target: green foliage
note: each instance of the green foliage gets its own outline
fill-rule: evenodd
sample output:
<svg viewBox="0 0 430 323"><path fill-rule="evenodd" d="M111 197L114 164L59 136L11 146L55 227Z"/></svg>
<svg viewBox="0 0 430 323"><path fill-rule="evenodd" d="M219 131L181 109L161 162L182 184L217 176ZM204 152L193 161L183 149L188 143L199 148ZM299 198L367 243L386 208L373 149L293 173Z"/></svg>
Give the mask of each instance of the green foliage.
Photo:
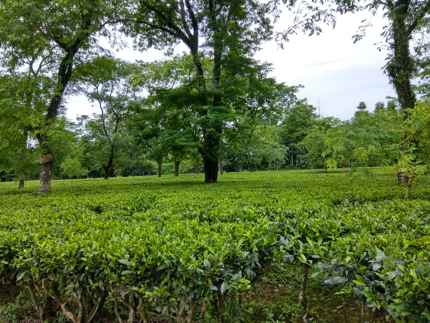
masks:
<svg viewBox="0 0 430 323"><path fill-rule="evenodd" d="M253 126L245 121L239 126L226 132L226 141L223 147L223 161L225 170L230 171L246 170L269 169L278 169L284 164L285 160L286 148L280 143L280 129L274 126L262 125Z"/></svg>
<svg viewBox="0 0 430 323"><path fill-rule="evenodd" d="M75 158L66 158L61 165L61 169L64 176L68 178L79 178L87 176L88 170L84 169L79 159Z"/></svg>
<svg viewBox="0 0 430 323"><path fill-rule="evenodd" d="M301 143L310 132L317 122L317 116L315 113L315 108L307 103L306 101L300 101L285 109L285 115L282 121L282 130L281 134L282 142L287 148L287 162L290 167L303 167L305 162L303 147Z"/></svg>
<svg viewBox="0 0 430 323"><path fill-rule="evenodd" d="M408 126L403 122L402 114L395 109L381 107L371 113L364 110L358 110L352 120L346 122L334 121L336 120L316 119L314 122L314 126L307 130L307 134L299 144L304 150L304 159L308 167L322 167L324 160L328 158L334 159L340 167L373 166L394 165L400 157L400 148L402 140L402 133ZM426 150L427 145L422 138L418 141L423 143L419 149L420 153ZM421 114L417 119L426 120Z"/></svg>
<svg viewBox="0 0 430 323"><path fill-rule="evenodd" d="M414 109L416 102L416 96L412 84L412 80L416 76L417 68L417 60L422 49L422 44L417 45L418 51L412 50L412 40L421 33L426 33L428 30L428 17L430 9L429 1L423 0L411 1L413 0L397 1L391 0L387 1L371 0L337 0L335 1L339 6L341 11L351 11L364 10L379 11L383 13L386 18L387 23L382 34L385 39L387 49L389 49L387 60L385 67L386 72L394 86L401 109L407 114ZM356 42L365 36L366 28L364 27L361 32L354 36ZM424 41L424 49L429 42ZM362 22L367 24L367 19ZM425 73L421 77L425 77Z"/></svg>
<svg viewBox="0 0 430 323"><path fill-rule="evenodd" d="M24 100L28 108L38 106L34 103L35 99L43 101L42 109L38 109L37 122L32 129L32 136L38 140L41 167L40 172L41 185L40 192L50 192L52 175L55 167L60 167L51 144L54 139L50 136L60 114L64 96L70 82L76 64L94 53L93 49L96 41L96 34L106 35L105 26L112 21L115 9L120 2L115 0L99 0L80 2L63 0L53 1L13 1L5 0L0 3L0 48L2 55L2 68L12 75L19 73L26 74L33 79L34 85L27 93ZM48 80L40 94L34 91L40 87L41 80Z"/></svg>
<svg viewBox="0 0 430 323"><path fill-rule="evenodd" d="M95 103L98 108L98 112L92 119L87 120L82 130L83 134L82 139L87 154L93 154L94 164L92 168L95 168L107 178L115 175L119 157L122 151L126 150L130 144L130 137L127 133L126 128L127 117L131 106L136 104L139 99L138 93L138 89L135 84L135 79L138 72L138 66L108 57L100 56L85 64L81 64L74 72L73 79L75 90L86 94L86 95L91 102Z"/></svg>
<svg viewBox="0 0 430 323"><path fill-rule="evenodd" d="M424 163L428 163L430 159L430 102L427 100L418 102L416 107L411 114L410 118L405 122L404 127L406 134L407 140L412 140L416 145L414 153L417 155L418 162Z"/></svg>
<svg viewBox="0 0 430 323"><path fill-rule="evenodd" d="M205 322L216 320L234 321L234 317L246 317L250 305L243 296L254 291L262 276L276 266L300 268L305 264L311 268L310 283L327 289L328 297L340 294L363 301L371 308L378 309L396 320L427 321L430 310L425 298L428 293L429 229L429 177L423 176L408 201L402 200L403 192L392 180L392 170L373 170L377 175L370 183L367 176L350 177L347 173L284 172L244 173L224 177L217 187L200 185L196 176L187 177L187 184L171 177L159 180L155 178L114 179L108 183L100 180L59 182L57 192L43 199L27 194L20 196L7 193L12 189L7 183L0 186L3 203L0 207L0 271L3 283L17 284L19 291L30 290L33 294L34 313L40 313L47 319L51 310L61 312L67 317L88 317L95 313L96 320L120 321L132 314L135 320L179 320L186 317ZM289 315L298 315L293 298Z"/></svg>
<svg viewBox="0 0 430 323"><path fill-rule="evenodd" d="M362 147L357 147L359 148L354 149L353 154L354 159L359 163L359 166L366 166L368 165L369 157L369 152L366 148ZM370 146L369 148L371 148Z"/></svg>
<svg viewBox="0 0 430 323"><path fill-rule="evenodd" d="M338 165L337 167L337 161L334 159L327 159L325 163L325 166L328 171L332 171L337 169Z"/></svg>
<svg viewBox="0 0 430 323"><path fill-rule="evenodd" d="M38 163L37 152L34 137L37 133L36 128L39 123L44 106L44 95L45 87L49 82L45 79L23 73L7 75L0 77L0 156L0 168L8 169L17 177L22 179L34 176Z"/></svg>

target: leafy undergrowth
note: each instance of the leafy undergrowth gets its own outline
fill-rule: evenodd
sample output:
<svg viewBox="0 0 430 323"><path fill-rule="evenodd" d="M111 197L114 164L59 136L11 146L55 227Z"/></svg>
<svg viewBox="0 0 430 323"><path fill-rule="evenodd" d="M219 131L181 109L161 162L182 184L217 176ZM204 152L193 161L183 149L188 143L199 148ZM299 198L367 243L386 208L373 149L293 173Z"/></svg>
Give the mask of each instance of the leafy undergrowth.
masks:
<svg viewBox="0 0 430 323"><path fill-rule="evenodd" d="M323 173L308 171L242 173L224 175L217 185L202 185L200 176L185 175L178 178L122 178L103 180L57 181L54 187L55 192L46 196L32 194L38 184L32 181L24 194L16 193L11 183L0 184L0 305L0 322L33 319L63 322L278 322L301 321L336 322L430 321L430 177L420 177L416 188L404 200L405 192L396 183L392 170L373 169L364 173Z"/></svg>

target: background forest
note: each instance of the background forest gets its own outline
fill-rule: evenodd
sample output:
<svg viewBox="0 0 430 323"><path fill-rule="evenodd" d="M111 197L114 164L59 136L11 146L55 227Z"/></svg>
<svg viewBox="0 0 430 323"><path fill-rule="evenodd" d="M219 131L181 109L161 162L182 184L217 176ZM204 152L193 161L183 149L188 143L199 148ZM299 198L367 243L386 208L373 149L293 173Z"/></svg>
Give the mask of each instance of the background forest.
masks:
<svg viewBox="0 0 430 323"><path fill-rule="evenodd" d="M402 116L395 102L380 103L370 112L363 102L359 104L352 120L344 121L331 117L319 117L313 106L295 96L296 89L285 87L285 97L280 98L274 110L271 106L270 114L257 119L245 118L226 128L222 142L220 166L221 171L300 169L324 168L329 169L366 167L395 165L399 159L402 134L404 130ZM75 178L155 175L203 172L202 165L198 150L198 139L193 128L192 113L175 106L176 102L161 104L153 102L154 97L145 98L141 101L114 103L118 98L110 97L108 102L99 102L101 114L90 117L84 115L74 123L62 118L57 131L58 144L54 174L56 178ZM410 131L419 131L420 145L416 153L422 164L429 160L430 146L429 130L424 128ZM37 148L30 143L24 159L18 161L27 163L28 178L38 178ZM417 108L414 115L418 120L413 120L418 127L430 121L429 105L424 100ZM16 160L10 159L2 162L2 180L11 180L17 177Z"/></svg>

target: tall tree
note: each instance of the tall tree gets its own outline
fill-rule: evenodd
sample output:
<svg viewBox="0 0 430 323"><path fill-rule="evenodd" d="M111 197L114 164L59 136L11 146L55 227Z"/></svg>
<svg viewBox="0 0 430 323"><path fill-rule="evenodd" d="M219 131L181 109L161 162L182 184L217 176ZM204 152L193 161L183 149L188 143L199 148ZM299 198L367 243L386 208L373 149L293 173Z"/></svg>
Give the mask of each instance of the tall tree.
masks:
<svg viewBox="0 0 430 323"><path fill-rule="evenodd" d="M50 191L54 159L53 150L50 144L50 131L54 125L60 112L65 91L70 81L77 58L87 53L94 43L96 33L102 30L109 21L112 15L116 0L90 0L86 1L58 0L37 0L23 1L5 0L0 3L0 22L2 26L0 33L0 37L2 41L2 46L11 57L9 61L18 66L28 56L28 52L37 50L42 55L36 59L42 59L47 52L50 60L50 70L49 74L52 78L53 83L49 91L50 95L43 120L40 125L36 136L40 146L41 153L40 192L46 192Z"/></svg>
<svg viewBox="0 0 430 323"><path fill-rule="evenodd" d="M19 191L24 189L25 180L32 172L36 161L35 156L35 147L31 144L32 132L35 121L37 118L37 111L34 106L35 100L30 96L36 92L37 84L31 76L15 75L7 75L0 78L0 153L2 157L0 164L14 172L19 181Z"/></svg>
<svg viewBox="0 0 430 323"><path fill-rule="evenodd" d="M428 25L428 20L430 12L430 1L426 0L336 0L343 8L351 10L363 9L376 11L377 10L382 10L389 23L385 26L383 34L390 51L385 69L396 91L401 108L406 114L415 107L416 97L411 81L416 75L416 60L412 49L412 41L415 35ZM356 41L365 35L364 34L356 35Z"/></svg>
<svg viewBox="0 0 430 323"><path fill-rule="evenodd" d="M103 151L104 159L102 163L103 172L106 179L115 175L115 162L121 141L121 134L124 128L129 106L136 97L137 90L133 85L133 77L136 67L134 64L127 63L108 57L101 56L96 58L91 61L76 68L73 78L76 90L85 94L91 102L95 103L99 111L95 119L88 122L88 128L94 140L100 144L99 148Z"/></svg>
<svg viewBox="0 0 430 323"><path fill-rule="evenodd" d="M292 167L297 167L304 166L304 162L300 156L304 155L303 147L300 143L308 134L316 122L317 116L315 113L315 108L303 100L297 102L286 110L285 116L282 125L282 130L281 134L282 142L287 149L287 162Z"/></svg>
<svg viewBox="0 0 430 323"><path fill-rule="evenodd" d="M191 56L185 55L166 60L143 64L139 66L140 74L135 76L135 83L149 93L148 97L139 104L134 105L129 124L129 129L137 141L151 152L149 156L157 162L160 174L162 164L169 154L173 158L175 175L179 175L180 162L192 151L196 148L198 142L197 133L197 118L192 108L194 100L190 96L193 80L193 64Z"/></svg>
<svg viewBox="0 0 430 323"><path fill-rule="evenodd" d="M228 80L223 79L223 72L229 68L233 77L247 64L250 56L263 40L270 38L272 31L272 26L270 16L275 8L272 1L240 0L236 1L196 0L170 0L166 1L132 1L136 9L132 16L131 32L140 35L146 35L151 34L155 37L162 35L166 39L180 41L187 46L193 61L195 72L195 86L200 96L200 109L202 133L200 151L204 163L205 183L213 183L217 181L218 175L218 167L221 139L225 123L223 116L225 106L223 88ZM209 58L211 62L211 69L205 69L203 57ZM145 37L144 42L152 39Z"/></svg>
<svg viewBox="0 0 430 323"><path fill-rule="evenodd" d="M3 142L3 153L11 168L15 171L16 175L19 179L19 187L21 191L24 187L25 178L34 172L34 160L36 151L34 139L37 129L39 123L42 118L47 99L49 98L48 90L51 85L51 81L46 77L41 74L46 71L47 55L40 60L37 53L29 51L27 58L19 69L10 68L4 75L0 77L0 138Z"/></svg>

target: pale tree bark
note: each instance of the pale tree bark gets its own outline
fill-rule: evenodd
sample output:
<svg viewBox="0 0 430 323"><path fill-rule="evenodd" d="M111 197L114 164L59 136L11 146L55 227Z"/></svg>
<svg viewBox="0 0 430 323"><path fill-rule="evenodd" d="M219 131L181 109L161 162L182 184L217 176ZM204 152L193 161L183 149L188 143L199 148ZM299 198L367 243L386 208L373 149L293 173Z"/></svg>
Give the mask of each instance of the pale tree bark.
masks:
<svg viewBox="0 0 430 323"><path fill-rule="evenodd" d="M55 160L53 150L50 144L50 130L55 124L62 102L65 91L72 76L73 68L75 57L80 49L85 43L93 32L102 27L101 25L96 28L94 19L98 13L98 8L94 7L93 10L88 10L82 14L82 19L79 30L75 33L72 33L73 37L69 42L66 41L67 37L60 33L50 30L50 40L54 42L63 50L64 54L61 60L57 74L57 79L54 93L49 103L44 122L37 136L41 150L40 187L39 192L44 193L48 193L51 189L51 184L53 173L53 168Z"/></svg>
<svg viewBox="0 0 430 323"><path fill-rule="evenodd" d="M224 173L224 168L222 159L220 159L219 162L219 171L220 175L223 175Z"/></svg>
<svg viewBox="0 0 430 323"><path fill-rule="evenodd" d="M50 145L49 132L56 120L62 101L65 90L71 78L73 66L74 58L78 50L78 46L67 51L61 62L58 74L58 79L55 93L49 104L42 131L37 136L41 150L40 165L41 163L40 176L40 187L39 192L44 193L50 192L53 172L54 160L54 154Z"/></svg>
<svg viewBox="0 0 430 323"><path fill-rule="evenodd" d="M53 168L53 164L54 160L52 155L48 153L44 153L41 157L41 161L40 182L40 190L38 190L42 193L47 193L51 191L51 184Z"/></svg>

